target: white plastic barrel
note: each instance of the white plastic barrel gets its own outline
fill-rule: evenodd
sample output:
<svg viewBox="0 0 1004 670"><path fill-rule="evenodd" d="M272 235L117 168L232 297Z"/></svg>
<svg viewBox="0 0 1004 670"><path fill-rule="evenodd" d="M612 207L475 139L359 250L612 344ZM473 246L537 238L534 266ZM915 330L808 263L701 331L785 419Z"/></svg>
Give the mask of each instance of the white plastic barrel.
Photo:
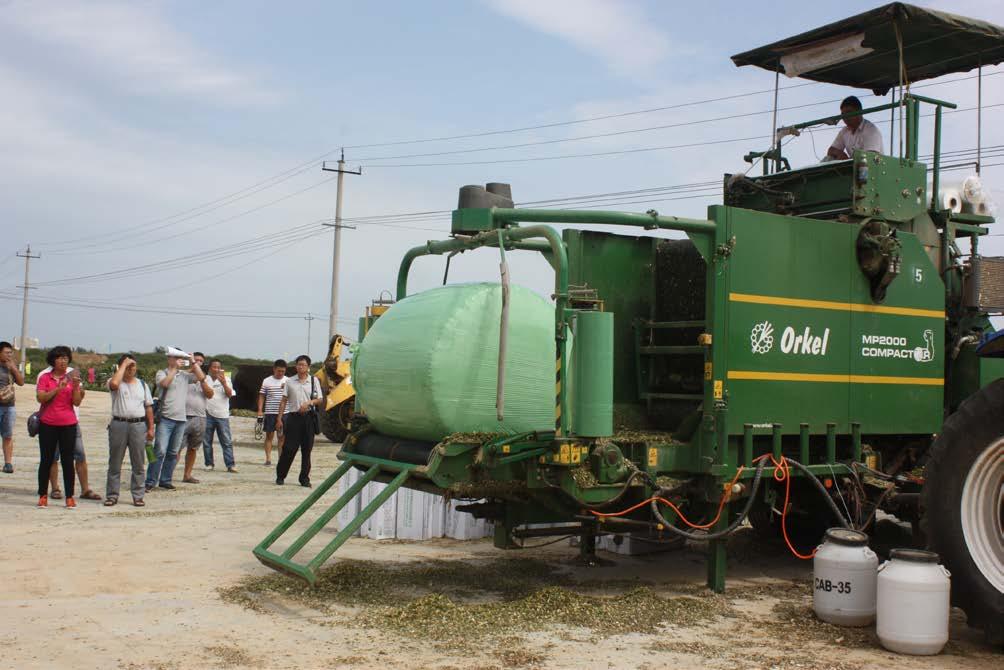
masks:
<svg viewBox="0 0 1004 670"><path fill-rule="evenodd" d="M878 564L878 557L868 546L868 536L863 532L841 528L831 528L826 532L823 544L818 547L813 560L813 608L817 617L826 622L843 626L866 626L874 621L876 614L876 571Z"/></svg>
<svg viewBox="0 0 1004 670"><path fill-rule="evenodd" d="M912 549L892 549L890 559L882 564L878 571L877 586L877 634L882 645L889 650L910 655L933 655L939 653L949 638L950 590L950 573L940 564L937 553Z"/></svg>

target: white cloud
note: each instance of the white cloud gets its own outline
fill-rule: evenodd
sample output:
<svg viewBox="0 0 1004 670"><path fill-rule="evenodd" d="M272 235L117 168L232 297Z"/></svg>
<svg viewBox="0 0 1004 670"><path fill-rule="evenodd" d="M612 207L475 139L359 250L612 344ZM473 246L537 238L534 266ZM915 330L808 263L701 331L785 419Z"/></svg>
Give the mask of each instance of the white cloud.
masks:
<svg viewBox="0 0 1004 670"><path fill-rule="evenodd" d="M64 51L99 77L106 78L128 90L144 94L190 97L231 104L267 103L275 100L277 96L248 74L223 64L170 25L153 4L102 2L71 4L64 2L39 2L6 5L0 13L0 35L6 29L52 48Z"/></svg>
<svg viewBox="0 0 1004 670"><path fill-rule="evenodd" d="M563 39L601 59L609 68L620 74L638 78L650 74L670 53L669 36L652 27L642 11L629 3L608 0L491 0L490 5L495 11L528 25L534 29Z"/></svg>

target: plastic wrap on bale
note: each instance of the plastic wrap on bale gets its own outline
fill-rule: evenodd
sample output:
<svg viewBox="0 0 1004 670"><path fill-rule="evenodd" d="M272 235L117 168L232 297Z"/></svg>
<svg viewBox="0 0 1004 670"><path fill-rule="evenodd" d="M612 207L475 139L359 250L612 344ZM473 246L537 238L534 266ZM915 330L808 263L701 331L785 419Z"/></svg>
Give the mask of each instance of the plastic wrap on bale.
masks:
<svg viewBox="0 0 1004 670"><path fill-rule="evenodd" d="M378 432L398 437L437 441L455 432L513 433L554 429L554 312L552 304L528 289L513 285L511 291L505 379L505 417L498 422L495 409L501 301L501 285L488 283L446 285L407 297L393 306L371 328L355 355L353 377L362 410Z"/></svg>

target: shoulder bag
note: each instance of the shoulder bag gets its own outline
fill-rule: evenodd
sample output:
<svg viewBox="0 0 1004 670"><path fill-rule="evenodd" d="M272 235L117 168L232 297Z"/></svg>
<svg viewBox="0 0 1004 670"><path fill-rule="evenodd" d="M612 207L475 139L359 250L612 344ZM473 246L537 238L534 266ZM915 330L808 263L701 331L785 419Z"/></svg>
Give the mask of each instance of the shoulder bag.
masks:
<svg viewBox="0 0 1004 670"><path fill-rule="evenodd" d="M8 370L8 383L0 388L0 403L8 404L15 399L14 377Z"/></svg>
<svg viewBox="0 0 1004 670"><path fill-rule="evenodd" d="M52 400L42 403L41 403L38 410L31 414L27 419L27 430L29 437L35 437L38 435L40 428L40 413Z"/></svg>
<svg viewBox="0 0 1004 670"><path fill-rule="evenodd" d="M321 433L319 413L317 407L312 404L311 403L309 413L309 420L315 436ZM311 383L310 400L316 399L315 392L315 385L316 379L312 374L310 377Z"/></svg>

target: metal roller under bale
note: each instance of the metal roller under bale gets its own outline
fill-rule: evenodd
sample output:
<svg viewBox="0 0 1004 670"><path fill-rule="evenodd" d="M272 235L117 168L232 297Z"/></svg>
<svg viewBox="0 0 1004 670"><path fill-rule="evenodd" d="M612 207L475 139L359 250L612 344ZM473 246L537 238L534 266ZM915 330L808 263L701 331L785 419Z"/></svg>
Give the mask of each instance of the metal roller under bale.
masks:
<svg viewBox="0 0 1004 670"><path fill-rule="evenodd" d="M370 431L351 438L345 445L346 451L355 454L376 458L401 462L418 465L427 464L431 450L435 447L434 443L391 437Z"/></svg>

